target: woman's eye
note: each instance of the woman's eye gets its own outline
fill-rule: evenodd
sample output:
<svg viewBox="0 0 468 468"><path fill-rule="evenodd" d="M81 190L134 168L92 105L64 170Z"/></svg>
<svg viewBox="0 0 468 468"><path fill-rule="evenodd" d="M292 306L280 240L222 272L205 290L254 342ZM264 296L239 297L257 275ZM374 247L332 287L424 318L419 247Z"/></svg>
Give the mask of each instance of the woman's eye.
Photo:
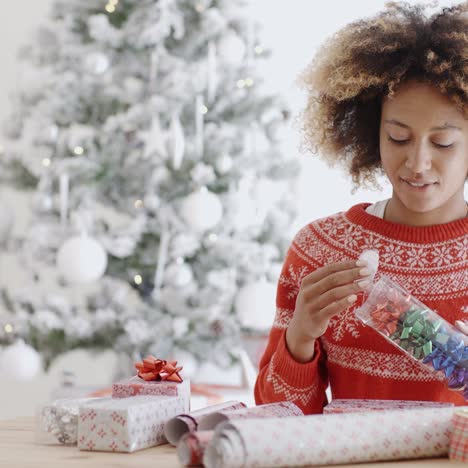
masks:
<svg viewBox="0 0 468 468"><path fill-rule="evenodd" d="M409 140L408 139L404 139L400 140L393 138L390 136L388 136L388 140L395 144L402 145L406 144ZM452 144L444 145L433 142L434 145L439 148L449 148L453 146L453 142Z"/></svg>
<svg viewBox="0 0 468 468"><path fill-rule="evenodd" d="M388 136L388 140L394 143L402 145L409 141L410 140L404 140L406 139L401 140L395 139L390 136Z"/></svg>

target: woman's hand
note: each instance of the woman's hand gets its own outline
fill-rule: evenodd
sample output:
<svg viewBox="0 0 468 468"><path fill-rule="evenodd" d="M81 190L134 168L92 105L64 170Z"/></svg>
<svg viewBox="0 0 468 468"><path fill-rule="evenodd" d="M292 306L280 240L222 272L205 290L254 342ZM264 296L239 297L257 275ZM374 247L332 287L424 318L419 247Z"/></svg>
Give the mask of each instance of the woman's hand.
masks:
<svg viewBox="0 0 468 468"><path fill-rule="evenodd" d="M455 321L455 326L463 333L468 336L468 325L467 323L460 320L456 320L458 321Z"/></svg>
<svg viewBox="0 0 468 468"><path fill-rule="evenodd" d="M315 339L324 334L332 317L346 309L355 302L357 298L356 294L366 288L369 284L368 278L371 272L366 267L366 262L357 260L334 263L318 269L303 278L296 301L294 314L286 332L286 341L289 351L298 362L306 362L312 359Z"/></svg>

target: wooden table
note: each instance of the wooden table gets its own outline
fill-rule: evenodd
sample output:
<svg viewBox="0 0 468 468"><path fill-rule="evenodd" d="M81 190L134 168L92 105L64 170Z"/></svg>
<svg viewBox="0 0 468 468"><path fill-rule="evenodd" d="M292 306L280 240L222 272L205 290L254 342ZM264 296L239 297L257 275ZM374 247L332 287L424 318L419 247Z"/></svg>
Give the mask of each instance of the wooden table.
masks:
<svg viewBox="0 0 468 468"><path fill-rule="evenodd" d="M78 467L99 468L171 468L180 467L173 447L166 445L152 448L128 454L100 452L90 452L80 451L75 447L37 445L34 441L34 418L19 418L11 421L0 421L0 468L74 468ZM451 468L467 466L463 463L451 462L447 459L428 459L424 460L373 463L340 466L350 468Z"/></svg>

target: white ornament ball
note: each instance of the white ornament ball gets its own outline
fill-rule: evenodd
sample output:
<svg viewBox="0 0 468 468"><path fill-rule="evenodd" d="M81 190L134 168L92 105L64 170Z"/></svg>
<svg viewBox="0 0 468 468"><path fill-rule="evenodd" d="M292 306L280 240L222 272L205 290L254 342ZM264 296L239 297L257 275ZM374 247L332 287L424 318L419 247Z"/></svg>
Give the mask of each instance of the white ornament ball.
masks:
<svg viewBox="0 0 468 468"><path fill-rule="evenodd" d="M18 340L18 341L4 349L0 355L0 371L2 376L8 377L18 381L27 381L33 379L39 372L42 366L41 358L37 351L29 345L25 344L22 340Z"/></svg>
<svg viewBox="0 0 468 468"><path fill-rule="evenodd" d="M181 211L181 215L190 227L195 230L201 232L214 227L218 224L222 217L223 213L223 208L219 197L215 194L210 192L206 189L202 189L191 194L182 202Z"/></svg>
<svg viewBox="0 0 468 468"><path fill-rule="evenodd" d="M248 284L241 288L236 297L235 304L236 312L242 325L246 327L258 330L268 330L272 326L276 310L276 285L265 280L260 280L251 284Z"/></svg>
<svg viewBox="0 0 468 468"><path fill-rule="evenodd" d="M192 281L193 277L192 270L190 266L184 263L182 264L175 263L168 266L165 271L166 283L176 287L183 287L188 285Z"/></svg>
<svg viewBox="0 0 468 468"><path fill-rule="evenodd" d="M245 56L246 50L246 46L243 40L234 32L230 32L221 38L218 44L218 49L219 57L224 61L230 65L237 65L241 63Z"/></svg>
<svg viewBox="0 0 468 468"><path fill-rule="evenodd" d="M109 68L110 62L108 57L104 54L100 52L93 52L86 56L84 60L84 65L87 71L94 74L99 75L103 74Z"/></svg>
<svg viewBox="0 0 468 468"><path fill-rule="evenodd" d="M85 283L98 280L105 272L107 265L107 254L103 247L97 241L90 237L84 236L78 236L67 240L60 248L57 255L57 267L59 271L69 283Z"/></svg>
<svg viewBox="0 0 468 468"><path fill-rule="evenodd" d="M369 291L372 287L372 284L379 265L379 252L376 250L364 250L359 257L359 260L366 261L368 266L366 267L371 271L369 278L368 278L371 284L365 289Z"/></svg>
<svg viewBox="0 0 468 468"><path fill-rule="evenodd" d="M232 169L233 165L233 160L231 156L227 154L224 154L219 157L215 163L216 170L221 174L225 174L229 172Z"/></svg>
<svg viewBox="0 0 468 468"><path fill-rule="evenodd" d="M36 193L32 199L32 206L34 210L40 213L49 213L53 209L54 205L54 201L51 195L46 193Z"/></svg>
<svg viewBox="0 0 468 468"><path fill-rule="evenodd" d="M173 352L173 354L170 360L176 360L178 366L182 366L183 368L181 372L182 379L192 379L198 371L199 366L198 362L191 352L176 348Z"/></svg>

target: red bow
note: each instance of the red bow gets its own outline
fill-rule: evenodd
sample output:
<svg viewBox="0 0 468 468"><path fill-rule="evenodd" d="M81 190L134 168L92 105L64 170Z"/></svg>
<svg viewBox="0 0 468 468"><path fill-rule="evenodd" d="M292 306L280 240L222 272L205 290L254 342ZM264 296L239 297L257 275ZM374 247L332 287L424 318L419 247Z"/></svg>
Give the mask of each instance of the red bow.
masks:
<svg viewBox="0 0 468 468"><path fill-rule="evenodd" d="M154 356L150 355L141 362L135 363L135 366L138 371L138 376L146 381L161 381L182 382L183 380L179 374L183 367L177 367L177 361L167 362L169 361L157 359Z"/></svg>

